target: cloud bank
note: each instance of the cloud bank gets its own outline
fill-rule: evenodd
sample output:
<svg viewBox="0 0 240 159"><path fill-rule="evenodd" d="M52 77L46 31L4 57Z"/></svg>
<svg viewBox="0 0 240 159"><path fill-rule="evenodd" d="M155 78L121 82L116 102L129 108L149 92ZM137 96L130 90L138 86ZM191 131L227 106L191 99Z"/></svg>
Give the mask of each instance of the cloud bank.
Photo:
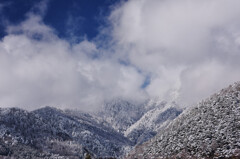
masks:
<svg viewBox="0 0 240 159"><path fill-rule="evenodd" d="M32 109L47 105L64 108L95 109L104 101L120 97L129 100L142 101L148 98L158 97L163 100L175 100L184 105L190 105L231 83L240 79L240 33L240 1L236 0L141 0L132 0L116 5L108 18L109 26L101 29L102 33L98 37L106 36L111 39L105 40L98 38L94 41L89 41L85 39L79 43L71 43L57 36L54 29L43 23L42 18L43 14L37 14L29 13L26 20L19 25L9 26L7 30L8 34L0 41L0 106L17 106Z"/></svg>
<svg viewBox="0 0 240 159"><path fill-rule="evenodd" d="M151 78L150 83L145 89L148 95L153 96L159 96L160 98L175 99L184 105L188 105L208 96L208 95L229 84L240 79L239 67L240 51L239 53L240 25L239 21L240 17L240 2L236 0L160 0L133 0L125 3L114 10L109 18L113 25L112 36L117 44L117 53L120 59L127 61L142 71L147 73Z"/></svg>
<svg viewBox="0 0 240 159"><path fill-rule="evenodd" d="M72 108L89 109L93 109L105 100L120 97L132 99L136 98L141 98L144 93L140 88L144 79L139 73L136 68L124 66L118 63L110 57L100 57L96 58L101 51L97 49L95 44L85 40L80 43L72 45L66 41L58 38L55 34L53 29L42 23L41 17L34 15L29 15L29 18L18 26L12 26L8 28L8 35L4 37L0 43L0 72L1 76L0 83L0 90L1 98L0 102L2 106L15 106L33 109L41 106L50 105L64 108L68 107Z"/></svg>

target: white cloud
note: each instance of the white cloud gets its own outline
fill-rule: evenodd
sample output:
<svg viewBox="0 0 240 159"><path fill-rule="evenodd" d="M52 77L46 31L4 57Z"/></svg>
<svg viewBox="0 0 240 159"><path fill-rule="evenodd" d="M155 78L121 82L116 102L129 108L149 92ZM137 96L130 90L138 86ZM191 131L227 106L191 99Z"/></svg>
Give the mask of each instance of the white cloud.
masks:
<svg viewBox="0 0 240 159"><path fill-rule="evenodd" d="M93 42L86 39L76 44L71 44L67 41L59 38L55 33L54 29L44 24L41 17L46 7L42 7L40 16L29 13L27 20L16 26L8 26L8 33L0 43L0 102L1 106L17 106L32 109L42 106L49 105L59 107L68 107L84 109L95 109L105 100L120 97L132 100L141 101L149 97L158 97L169 100L177 100L183 104L192 104L227 85L240 79L239 69L240 49L240 1L236 0L136 0L129 0L115 7L109 17L110 27L104 28L103 32L112 38L110 43L100 38ZM145 85L145 78L149 78L149 84Z"/></svg>
<svg viewBox="0 0 240 159"><path fill-rule="evenodd" d="M71 46L67 41L60 39L54 34L54 30L42 23L41 17L34 15L30 15L28 19L19 25L8 28L8 35L4 37L0 44L0 72L1 76L0 83L0 100L1 106L17 106L31 109L42 106L48 105L60 107L72 107L89 110L97 108L104 100L108 100L112 98L119 97L127 98L133 100L142 98L144 93L140 88L144 80L141 74L135 68L122 65L109 58L106 58L96 55L100 52L95 45L95 44L85 40L78 44Z"/></svg>
<svg viewBox="0 0 240 159"><path fill-rule="evenodd" d="M112 36L117 44L116 48L120 48L123 50L117 50L118 58L125 60L134 65L142 71L150 73L152 78L151 82L145 90L151 95L156 95L169 99L172 93L179 94L179 100L184 104L189 104L207 96L232 82L240 79L239 64L240 55L239 50L240 25L239 21L240 17L240 1L236 0L161 0L132 0L125 3L113 11L109 19L113 23ZM174 93L177 89L179 93Z"/></svg>

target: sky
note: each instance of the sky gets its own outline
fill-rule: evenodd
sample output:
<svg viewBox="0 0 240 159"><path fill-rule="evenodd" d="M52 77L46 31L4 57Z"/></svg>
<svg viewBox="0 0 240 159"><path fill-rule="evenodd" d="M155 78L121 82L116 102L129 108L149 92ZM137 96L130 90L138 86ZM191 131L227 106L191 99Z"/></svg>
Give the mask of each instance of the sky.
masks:
<svg viewBox="0 0 240 159"><path fill-rule="evenodd" d="M77 108L83 110L94 110L98 108L106 101L118 98L140 103L151 98L160 100L175 101L182 106L190 106L240 79L240 0L234 0L108 0L17 0L0 0L0 103L1 107L19 107L27 109L35 109L47 105L62 108Z"/></svg>

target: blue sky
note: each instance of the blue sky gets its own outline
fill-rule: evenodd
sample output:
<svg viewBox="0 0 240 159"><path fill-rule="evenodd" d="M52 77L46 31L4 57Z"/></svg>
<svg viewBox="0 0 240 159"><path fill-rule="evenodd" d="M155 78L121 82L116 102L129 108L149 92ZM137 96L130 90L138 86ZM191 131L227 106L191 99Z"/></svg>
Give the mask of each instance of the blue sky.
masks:
<svg viewBox="0 0 240 159"><path fill-rule="evenodd" d="M156 99L160 101L175 101L182 106L190 106L234 82L240 80L240 53L240 0L234 0L166 0L162 1L158 0L65 0L0 0L0 101L0 105L7 107L16 106L28 109L33 109L48 105L63 108L76 108L88 110L98 109L105 101L120 98L134 102L142 102L148 99Z"/></svg>
<svg viewBox="0 0 240 159"><path fill-rule="evenodd" d="M43 19L44 23L54 28L56 31L59 37L64 38L71 38L73 35L77 37L81 37L85 36L88 39L93 39L99 32L99 27L105 25L105 19L110 13L110 8L120 0L58 0L49 0L47 3L47 9L44 15ZM5 23L16 24L21 22L26 19L26 14L35 10L32 8L42 1L40 0L1 0L2 5L1 12L1 18L2 20L0 30L0 36L3 37L4 35Z"/></svg>

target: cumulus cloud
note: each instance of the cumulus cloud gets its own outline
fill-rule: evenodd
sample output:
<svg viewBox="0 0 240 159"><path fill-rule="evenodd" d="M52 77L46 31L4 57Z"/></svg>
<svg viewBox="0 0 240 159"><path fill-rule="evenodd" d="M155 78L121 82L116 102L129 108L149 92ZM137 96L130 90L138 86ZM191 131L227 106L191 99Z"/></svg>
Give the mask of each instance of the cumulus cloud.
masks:
<svg viewBox="0 0 240 159"><path fill-rule="evenodd" d="M83 37L80 43L72 43L57 36L54 29L43 23L42 18L46 9L46 2L40 9L40 14L29 13L26 20L17 25L7 27L7 34L0 42L0 102L1 106L17 106L32 109L47 105L65 108L95 109L104 101L120 97L129 100L142 101L148 98L157 97L163 100L176 100L183 105L194 103L227 85L240 79L239 63L240 55L240 1L235 0L131 0L115 6L108 18L110 26L102 28L102 34L93 41L89 41ZM110 41L104 39L100 36L110 37Z"/></svg>
<svg viewBox="0 0 240 159"><path fill-rule="evenodd" d="M108 100L119 97L125 98L130 100L141 99L145 93L140 88L144 79L136 68L124 66L113 60L109 57L107 58L98 56L99 51L94 43L85 40L77 44L71 45L66 41L61 39L56 36L53 29L43 23L41 17L33 14L29 14L27 20L16 26L8 26L8 35L4 37L0 43L0 71L1 77L0 82L1 106L14 106L23 107L28 109L32 109L47 105L65 108L78 108L87 110L96 109L104 100Z"/></svg>
<svg viewBox="0 0 240 159"><path fill-rule="evenodd" d="M183 104L188 105L208 96L212 93L231 83L240 79L239 64L240 55L239 50L240 25L239 21L240 17L240 2L236 0L164 0L135 0L128 1L113 11L109 19L112 23L112 36L117 44L116 48L121 48L121 50L117 50L118 58L127 61L144 72L150 72L151 80L145 91L151 96L156 96L167 99L176 99Z"/></svg>

